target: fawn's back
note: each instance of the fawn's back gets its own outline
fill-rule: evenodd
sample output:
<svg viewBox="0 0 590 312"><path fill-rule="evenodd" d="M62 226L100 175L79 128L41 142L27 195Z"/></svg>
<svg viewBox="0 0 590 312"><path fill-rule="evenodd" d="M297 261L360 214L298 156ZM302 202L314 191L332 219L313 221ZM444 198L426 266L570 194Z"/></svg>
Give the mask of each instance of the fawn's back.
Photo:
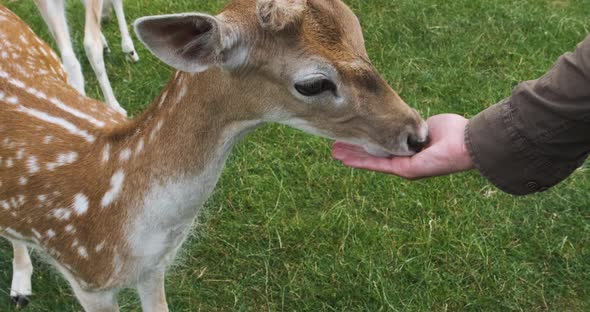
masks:
<svg viewBox="0 0 590 312"><path fill-rule="evenodd" d="M44 246L54 258L67 263L91 258L101 246L101 241L93 241L92 237L77 237L76 233L86 226L83 218L76 218L87 214L92 219L92 213L88 211L89 203L102 201L101 195L108 191L110 181L100 179L92 180L89 168L101 159L100 150L89 153L98 137L106 130L125 122L126 118L99 102L82 96L68 84L66 75L58 58L49 46L38 38L19 18L5 8L0 7L0 234L12 238L28 241ZM84 181L72 179L73 173L88 171L89 179ZM76 252L63 254L56 247L67 246ZM69 262L63 257L74 257Z"/></svg>

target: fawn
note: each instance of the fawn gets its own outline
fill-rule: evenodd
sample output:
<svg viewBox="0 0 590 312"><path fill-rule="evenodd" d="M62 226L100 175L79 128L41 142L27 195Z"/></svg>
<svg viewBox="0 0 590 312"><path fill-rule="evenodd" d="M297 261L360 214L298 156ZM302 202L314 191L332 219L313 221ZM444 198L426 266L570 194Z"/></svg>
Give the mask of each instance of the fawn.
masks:
<svg viewBox="0 0 590 312"><path fill-rule="evenodd" d="M168 311L164 288L165 272L191 228L192 223L215 186L230 150L239 139L265 122L282 123L317 135L358 145L376 156L413 155L427 140L427 126L417 112L409 107L378 74L368 59L359 22L351 10L340 0L232 0L219 15L192 13L144 17L135 22L136 35L154 55L177 70L161 93L141 116L130 120L116 110L83 96L67 83L67 77L56 55L20 19L7 9L0 9L0 235L13 242L14 256L11 295L17 304L24 305L31 294L32 267L26 246L40 249L69 282L78 300L86 311L118 311L117 294L121 288L133 288L138 291L144 311Z"/></svg>

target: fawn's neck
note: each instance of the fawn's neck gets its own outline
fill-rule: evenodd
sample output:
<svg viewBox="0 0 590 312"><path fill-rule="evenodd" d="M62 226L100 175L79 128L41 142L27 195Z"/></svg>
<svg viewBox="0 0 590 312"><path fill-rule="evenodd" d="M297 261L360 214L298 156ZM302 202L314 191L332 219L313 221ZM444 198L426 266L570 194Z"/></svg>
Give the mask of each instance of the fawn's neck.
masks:
<svg viewBox="0 0 590 312"><path fill-rule="evenodd" d="M228 78L229 74L219 69L213 69L206 72L193 75L184 73L176 74L150 108L128 127L111 134L108 145L112 146L109 156L111 163L126 162L125 183L130 183L132 188L144 190L135 198L128 198L132 224L127 235L131 245L141 241L142 248L151 243L159 246L151 246L134 252L143 254L153 252L155 257L166 256L160 253L168 249L158 245L164 242L171 246L179 244L183 232L196 216L198 209L210 195L219 177L226 159L235 143L244 135L261 123L261 116L242 98L243 94L230 87L232 77Z"/></svg>
<svg viewBox="0 0 590 312"><path fill-rule="evenodd" d="M167 259L172 259L176 250L184 239L199 210L214 189L226 159L236 141L260 123L260 117L248 108L248 103L239 97L243 95L231 88L224 71L215 69L195 75L178 74L171 81L152 106L123 137L119 150L138 150L143 143L143 152L139 151L134 167L134 172L130 174L130 183L141 183L145 190L130 208L130 217L125 235L127 239L129 256L136 258L146 267L157 266ZM118 140L116 134L112 140Z"/></svg>
<svg viewBox="0 0 590 312"><path fill-rule="evenodd" d="M231 90L228 74L219 69L213 69L199 74L176 73L150 108L129 127L113 134L109 140L122 152L127 148L133 153L137 152L136 166L148 171L153 176L163 176L191 174L197 174L216 158L215 155L221 147L231 148L233 141L260 120L260 116L249 112L239 93Z"/></svg>

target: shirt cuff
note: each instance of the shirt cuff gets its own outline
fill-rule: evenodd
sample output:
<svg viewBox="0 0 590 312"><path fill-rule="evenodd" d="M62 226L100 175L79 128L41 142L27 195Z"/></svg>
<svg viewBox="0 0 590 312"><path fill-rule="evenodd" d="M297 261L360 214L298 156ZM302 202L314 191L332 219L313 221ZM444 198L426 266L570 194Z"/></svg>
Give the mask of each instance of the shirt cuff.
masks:
<svg viewBox="0 0 590 312"><path fill-rule="evenodd" d="M508 99L487 109L471 119L465 131L465 143L470 156L475 166L484 177L504 192L515 195L525 195L546 190L559 182L573 172L577 166L554 165L550 159L539 152L534 145L517 127L518 112L514 105Z"/></svg>

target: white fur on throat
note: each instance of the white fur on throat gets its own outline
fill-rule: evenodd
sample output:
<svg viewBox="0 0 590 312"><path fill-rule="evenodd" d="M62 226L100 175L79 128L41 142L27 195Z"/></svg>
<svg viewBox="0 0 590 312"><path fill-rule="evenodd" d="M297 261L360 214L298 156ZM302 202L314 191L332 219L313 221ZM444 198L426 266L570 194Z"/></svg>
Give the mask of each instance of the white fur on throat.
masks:
<svg viewBox="0 0 590 312"><path fill-rule="evenodd" d="M212 192L219 178L226 160L230 153L234 144L248 132L254 129L261 122L257 121L244 121L230 126L224 131L223 140L212 158L207 160L205 167L202 171L193 174L187 173L177 176L170 176L154 180L148 192L141 202L140 215L135 217L134 223L130 225L129 230L126 234L133 258L137 259L137 263L127 266L135 272L127 272L131 278L141 279L144 275L159 269L163 270L171 263L178 249L188 234L192 224L197 217L199 212Z"/></svg>

